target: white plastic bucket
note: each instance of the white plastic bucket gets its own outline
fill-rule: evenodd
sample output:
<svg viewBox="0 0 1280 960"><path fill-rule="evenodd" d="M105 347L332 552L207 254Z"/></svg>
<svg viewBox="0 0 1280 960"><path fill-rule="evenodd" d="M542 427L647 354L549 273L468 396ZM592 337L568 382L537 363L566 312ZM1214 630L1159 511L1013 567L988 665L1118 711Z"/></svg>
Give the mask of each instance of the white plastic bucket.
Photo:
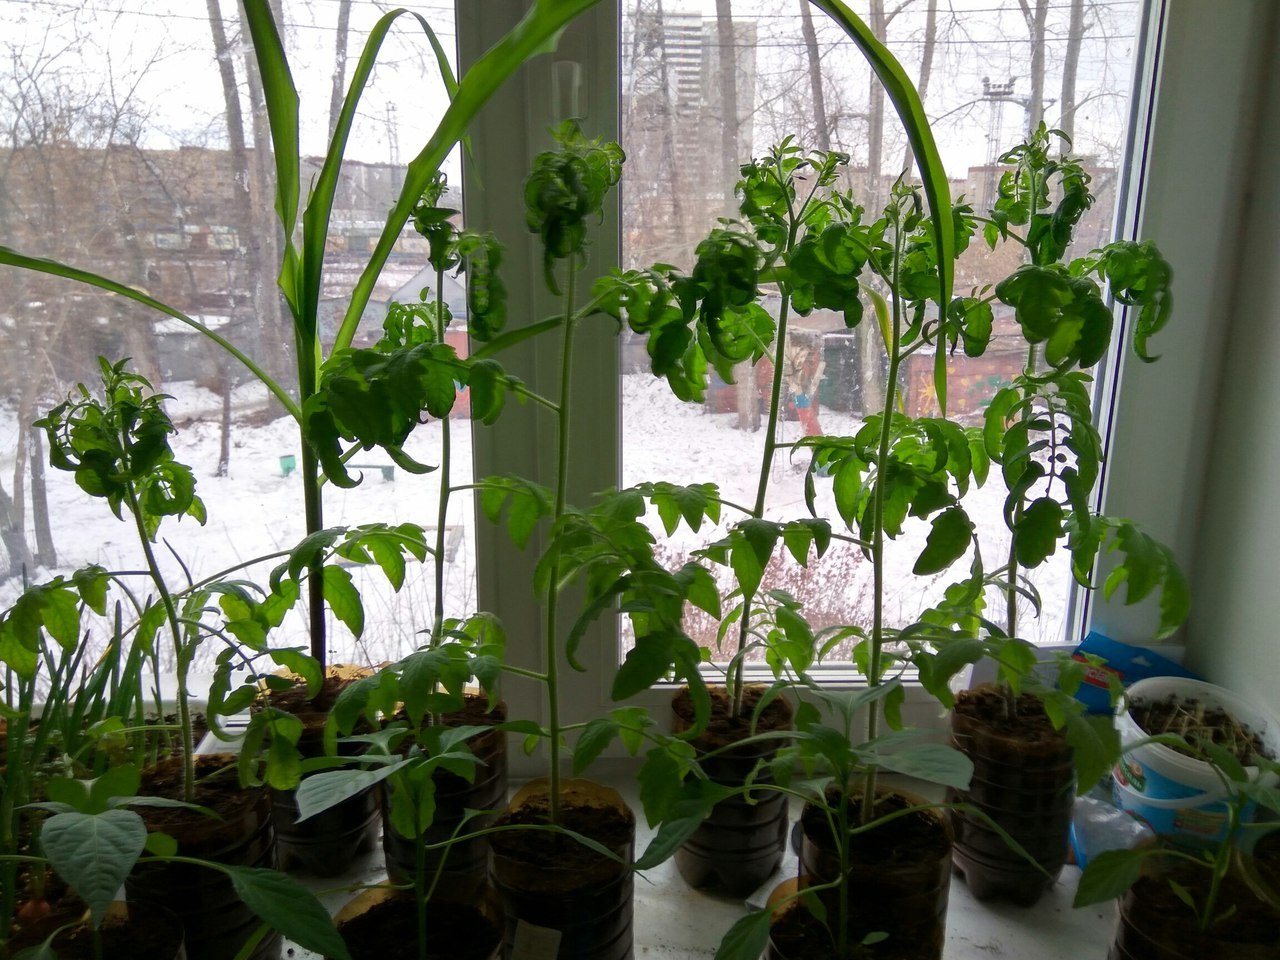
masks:
<svg viewBox="0 0 1280 960"><path fill-rule="evenodd" d="M1194 843L1214 843L1224 838L1227 822L1224 784L1211 765L1160 744L1150 743L1128 747L1148 737L1127 712L1130 701L1138 699L1161 700L1173 695L1225 710L1257 736L1270 755L1280 757L1280 724L1244 699L1216 685L1186 678L1152 677L1133 684L1117 708L1115 718L1124 752L1113 770L1115 804L1152 827L1159 834ZM1251 780L1260 777L1256 767L1246 768ZM1246 820L1252 817L1253 804L1242 811ZM1276 777L1267 774L1262 782L1273 783Z"/></svg>
<svg viewBox="0 0 1280 960"><path fill-rule="evenodd" d="M1187 844L1213 845L1225 838L1228 824L1227 808L1219 792L1217 798L1206 794L1174 799L1155 799L1139 793L1115 778L1113 782L1113 800L1116 806L1160 835ZM1252 803L1247 812L1252 812Z"/></svg>

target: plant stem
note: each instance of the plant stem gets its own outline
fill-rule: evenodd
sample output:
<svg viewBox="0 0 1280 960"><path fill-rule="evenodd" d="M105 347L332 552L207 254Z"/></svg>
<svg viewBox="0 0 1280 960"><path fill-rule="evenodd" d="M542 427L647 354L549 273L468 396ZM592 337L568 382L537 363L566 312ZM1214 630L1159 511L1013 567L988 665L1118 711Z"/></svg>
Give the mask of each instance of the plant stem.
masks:
<svg viewBox="0 0 1280 960"><path fill-rule="evenodd" d="M771 389L769 415L765 433L756 498L750 516L755 519L763 519L771 469L776 450L776 434L778 422L789 306L789 296L783 287L776 339L773 375ZM736 718L742 714L745 684L744 669L741 656L747 645L750 632L750 606L752 598L744 595L735 660L736 666L732 672L731 716Z"/></svg>
<svg viewBox="0 0 1280 960"><path fill-rule="evenodd" d="M429 645L434 648L441 643L444 618L444 569L446 524L450 495L451 433L450 417L447 413L441 422L441 456L439 468L439 485L435 551L435 617ZM436 272L436 294L437 344L445 345L446 324L443 294L444 269L442 265Z"/></svg>
<svg viewBox="0 0 1280 960"><path fill-rule="evenodd" d="M1006 634L1011 639L1016 637L1018 624L1017 604L1018 596L1016 588L1019 565L1017 561L1017 537L1016 526L1024 511L1021 500L1015 505L1013 521L1010 527L1010 539L1008 561L1005 571L1006 583ZM1006 682L1000 682L999 688L1003 698L1007 717L1012 718L1017 716L1017 699L1011 686ZM1037 362L1038 350L1036 344L1029 344L1025 371L1028 376L1032 376ZM1030 408L1025 406L1022 416L1025 418L1032 415Z"/></svg>
<svg viewBox="0 0 1280 960"><path fill-rule="evenodd" d="M1211 925L1223 881L1229 868L1231 857L1240 823L1239 817L1238 794L1228 793L1229 799L1226 805L1228 816L1227 831L1223 841L1219 844L1210 867L1211 873L1210 886L1205 898L1203 912L1199 919L1200 932L1207 933Z"/></svg>
<svg viewBox="0 0 1280 960"><path fill-rule="evenodd" d="M560 823L561 735L558 692L557 610L559 591L560 560L558 547L552 544L547 603L545 648L545 669L548 703L548 726L550 737L550 771L549 784L550 822L556 825ZM573 307L576 285L576 272L571 261L569 267L566 294L566 320L563 330L559 401L557 414L558 430L557 472L552 527L553 535L566 510L570 427L569 408L574 334L576 329Z"/></svg>
<svg viewBox="0 0 1280 960"><path fill-rule="evenodd" d="M419 821L415 844L415 866L414 885L417 920L417 952L418 960L427 960L428 935L427 926L427 914L428 894L425 881L426 863L425 827ZM415 812L415 820L420 820Z"/></svg>
<svg viewBox="0 0 1280 960"><path fill-rule="evenodd" d="M324 603L323 562L317 560L309 566L307 579L309 628L311 641L311 655L320 665L322 673L327 663L327 645ZM319 465L317 457L304 436L301 445L301 474L304 496L305 527L307 535L323 530L323 517L322 498L319 481Z"/></svg>
<svg viewBox="0 0 1280 960"><path fill-rule="evenodd" d="M177 697L183 768L183 800L193 803L195 794L195 770L193 732L188 699L187 678L189 658L184 654L181 631L174 602L157 564L149 536L142 518L142 509L134 487L130 483L127 487L130 502L130 506L151 578L161 598L174 644L176 671Z"/></svg>
<svg viewBox="0 0 1280 960"><path fill-rule="evenodd" d="M900 364L901 302L898 290L903 248L900 216L896 223L891 298L892 308L889 353L889 363L876 465L877 476L873 494L872 541L871 545L873 576L873 619L868 670L868 684L873 687L881 685L884 606L884 553L885 470L892 438L892 420L896 402L896 390ZM873 817L877 769L873 764L865 771L860 819L865 826ZM877 736L879 719L876 704L867 707L866 740L872 740Z"/></svg>
<svg viewBox="0 0 1280 960"><path fill-rule="evenodd" d="M758 520L763 518L772 465L778 446L776 437L781 396L789 306L789 291L786 283L779 283L781 300L775 342L768 422L766 427L758 480L757 493L751 517ZM736 718L742 715L745 685L743 654L748 644L752 596L747 596L744 591L736 653L729 667L732 683L730 716ZM801 218L796 213L790 193L788 178L783 176L779 157L774 157L773 174L787 202L788 234L783 256L794 247Z"/></svg>
<svg viewBox="0 0 1280 960"><path fill-rule="evenodd" d="M840 859L840 871L838 891L838 922L837 955L840 960L849 956L849 900L848 885L850 866L850 847L849 814L850 799L847 788L839 793L837 814L839 827L837 843ZM874 710L874 706L868 709Z"/></svg>

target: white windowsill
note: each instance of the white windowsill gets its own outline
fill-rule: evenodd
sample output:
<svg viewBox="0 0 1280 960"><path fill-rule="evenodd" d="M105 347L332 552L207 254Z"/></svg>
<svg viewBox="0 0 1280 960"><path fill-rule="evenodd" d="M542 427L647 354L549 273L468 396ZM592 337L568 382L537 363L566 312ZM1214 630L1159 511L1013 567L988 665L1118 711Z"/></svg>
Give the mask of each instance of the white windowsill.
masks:
<svg viewBox="0 0 1280 960"><path fill-rule="evenodd" d="M1114 931L1116 911L1111 904L1076 910L1071 907L1080 870L1068 865L1057 882L1033 908L1020 908L1000 901L976 902L959 877L953 877L949 898L945 960L991 960L1002 957L1060 960L1105 956ZM635 886L634 957L668 960L705 960L712 957L725 931L746 911L742 902L692 891L681 878L671 860L638 878ZM344 883L374 883L385 876L380 846L341 879L300 878L315 890L331 890ZM615 775L607 762L593 770L594 778L617 788L638 812L637 786L628 774ZM322 900L334 913L353 895L341 892L322 895ZM636 851L644 850L653 833L638 816ZM794 874L797 860L790 851L772 885ZM317 956L287 943L290 960L311 960ZM925 794L936 792L913 784L912 789Z"/></svg>

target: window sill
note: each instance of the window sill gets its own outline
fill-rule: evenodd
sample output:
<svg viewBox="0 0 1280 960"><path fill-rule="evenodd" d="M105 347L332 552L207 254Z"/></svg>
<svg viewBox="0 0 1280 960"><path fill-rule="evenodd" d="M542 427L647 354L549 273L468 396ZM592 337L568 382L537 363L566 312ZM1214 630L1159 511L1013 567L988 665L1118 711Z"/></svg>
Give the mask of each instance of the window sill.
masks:
<svg viewBox="0 0 1280 960"><path fill-rule="evenodd" d="M1034 957L1038 960L1072 960L1105 955L1115 927L1115 908L1108 904L1076 910L1071 907L1080 870L1068 864L1058 881L1033 908L1021 908L1000 901L976 902L960 878L954 878L950 890L944 960L990 960L1001 957ZM673 960L706 960L713 955L724 932L746 911L744 903L691 891L679 876L672 860L642 875L635 889L635 956ZM342 884L376 883L385 877L381 848L357 864L345 878L320 880L303 877L303 881L321 893L321 899L333 913L354 894L333 891ZM638 811L637 787L632 777L605 761L594 778L615 786ZM789 852L772 884L796 873L796 856ZM640 820L637 830L636 851L644 850L653 833ZM316 955L287 943L289 960L312 960ZM930 789L914 785L915 791L928 794Z"/></svg>

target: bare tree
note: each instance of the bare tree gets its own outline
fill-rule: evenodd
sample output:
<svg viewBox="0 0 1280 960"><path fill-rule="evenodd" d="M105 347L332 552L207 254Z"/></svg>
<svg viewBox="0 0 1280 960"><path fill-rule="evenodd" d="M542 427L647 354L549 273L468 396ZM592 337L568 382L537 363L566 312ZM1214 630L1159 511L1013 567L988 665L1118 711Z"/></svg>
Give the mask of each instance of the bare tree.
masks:
<svg viewBox="0 0 1280 960"><path fill-rule="evenodd" d="M927 0L926 19L920 70L917 85L917 89L921 102L925 104L929 87L937 44L938 24L938 0ZM904 154L901 166L902 170L909 172L914 162L914 156L909 140L904 149Z"/></svg>
<svg viewBox="0 0 1280 960"><path fill-rule="evenodd" d="M1049 0L1035 0L1034 10L1028 0L1018 0L1029 34L1030 68L1030 91L1027 99L1026 110L1027 132L1034 130L1044 117L1044 95L1046 52L1046 36L1049 7Z"/></svg>
<svg viewBox="0 0 1280 960"><path fill-rule="evenodd" d="M801 26L805 47L810 93L812 99L815 124L815 137L814 144L819 150L827 151L831 149L830 127L828 123L825 94L821 68L821 62L817 39L810 8L809 0L798 0L801 16Z"/></svg>
<svg viewBox="0 0 1280 960"><path fill-rule="evenodd" d="M1076 88L1079 62L1085 30L1084 0L1072 0L1070 12L1066 50L1064 56L1060 103L1060 118L1058 126L1069 138L1074 138L1076 105Z"/></svg>
<svg viewBox="0 0 1280 960"><path fill-rule="evenodd" d="M335 38L334 64L330 102L328 131L331 139L336 128L345 96L345 72L348 48L351 7L351 0L340 0Z"/></svg>
<svg viewBox="0 0 1280 960"><path fill-rule="evenodd" d="M90 256L120 262L119 275L145 286L146 273L130 249L132 230L122 226L132 199L129 189L111 177L111 158L139 129L141 120L131 102L133 88L117 88L114 76L87 78L82 68L85 37L76 31L68 38L47 29L42 37L7 43L0 87L0 242L66 261L85 263ZM38 563L53 565L56 555L46 493L42 441L32 426L43 405L52 402L74 381L92 379L98 354L133 355L139 368L154 373L154 344L145 327L131 322L121 325L110 322L120 306L104 295L89 294L52 279L23 274L6 283L0 314L14 318L0 377L5 397L14 403L17 428L11 494L6 492L0 517L11 571L32 561L26 538L29 505Z"/></svg>
<svg viewBox="0 0 1280 960"><path fill-rule="evenodd" d="M249 179L253 225L251 242L258 242L257 260L260 265L281 263L282 239L274 211L274 178L272 170L273 156L265 97L255 57L250 46L245 44L243 61L249 96L253 142ZM273 376L282 382L290 382L292 348L292 329L285 316L275 278L266 269L250 270L259 354ZM276 23L284 23L280 0L269 0ZM247 24L240 0L241 24Z"/></svg>
<svg viewBox="0 0 1280 960"><path fill-rule="evenodd" d="M733 216L736 212L736 201L734 189L738 177L739 155L739 128L737 43L731 0L716 0L716 20L718 47L717 71L721 113L720 179L723 190L723 216ZM752 366L743 362L735 371L736 381L737 428L745 430L756 431L760 429L760 412Z"/></svg>

